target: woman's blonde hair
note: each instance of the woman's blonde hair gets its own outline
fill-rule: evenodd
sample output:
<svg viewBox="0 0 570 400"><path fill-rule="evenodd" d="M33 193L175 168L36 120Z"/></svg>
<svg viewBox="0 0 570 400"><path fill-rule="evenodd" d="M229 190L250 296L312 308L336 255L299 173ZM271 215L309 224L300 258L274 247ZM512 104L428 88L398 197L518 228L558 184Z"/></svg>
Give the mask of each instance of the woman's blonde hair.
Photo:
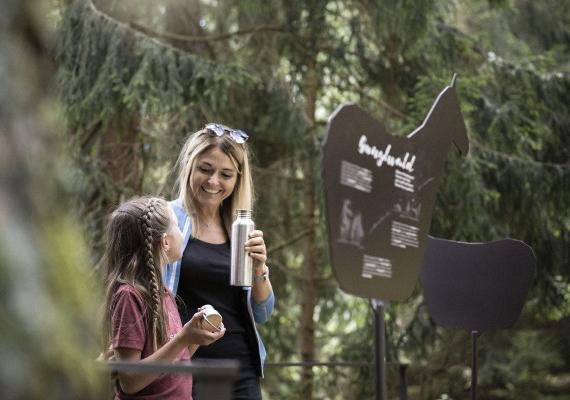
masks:
<svg viewBox="0 0 570 400"><path fill-rule="evenodd" d="M164 235L170 228L171 221L168 203L164 199L155 197L142 197L132 199L120 205L111 215L107 226L106 249L104 258L105 274L106 300L103 319L103 339L104 352L109 348L112 338L112 318L113 296L120 285L125 283L134 287L144 300L146 306L145 313L152 323L152 330L154 351L167 342L167 328L168 320L164 310L163 303L165 288L162 280L161 265L165 259L161 241Z"/></svg>
<svg viewBox="0 0 570 400"><path fill-rule="evenodd" d="M185 142L178 159L178 177L177 181L178 195L193 223L192 234L196 234L198 228L196 215L197 209L196 200L190 186L191 175L198 157L207 151L216 147L229 157L237 171L237 178L233 193L222 202L220 210L223 226L229 239L231 232L231 226L237 209L253 209L253 185L249 162L249 151L246 143L236 143L228 133L218 137L205 128L190 135Z"/></svg>

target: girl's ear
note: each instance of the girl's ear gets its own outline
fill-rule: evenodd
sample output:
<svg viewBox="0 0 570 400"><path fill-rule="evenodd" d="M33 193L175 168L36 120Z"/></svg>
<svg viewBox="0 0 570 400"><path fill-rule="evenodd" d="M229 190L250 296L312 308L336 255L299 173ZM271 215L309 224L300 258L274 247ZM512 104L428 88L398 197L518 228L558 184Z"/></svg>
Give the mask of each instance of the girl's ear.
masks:
<svg viewBox="0 0 570 400"><path fill-rule="evenodd" d="M166 233L163 233L161 240L161 245L164 251L169 251L170 245L168 237Z"/></svg>

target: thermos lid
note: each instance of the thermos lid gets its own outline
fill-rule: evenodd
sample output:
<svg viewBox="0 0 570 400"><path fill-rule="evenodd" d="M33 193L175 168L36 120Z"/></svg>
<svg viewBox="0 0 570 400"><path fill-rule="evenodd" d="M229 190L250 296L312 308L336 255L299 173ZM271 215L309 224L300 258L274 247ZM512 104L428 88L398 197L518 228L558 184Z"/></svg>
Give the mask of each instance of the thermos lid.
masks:
<svg viewBox="0 0 570 400"><path fill-rule="evenodd" d="M237 209L236 212L236 217L239 218L251 218L252 212L252 210L246 209Z"/></svg>

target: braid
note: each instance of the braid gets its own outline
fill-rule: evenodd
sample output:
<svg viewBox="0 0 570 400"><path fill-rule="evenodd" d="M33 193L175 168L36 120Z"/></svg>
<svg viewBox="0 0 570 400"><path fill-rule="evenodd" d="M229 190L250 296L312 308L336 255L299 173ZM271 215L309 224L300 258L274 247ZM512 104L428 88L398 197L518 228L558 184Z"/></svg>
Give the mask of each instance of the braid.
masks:
<svg viewBox="0 0 570 400"><path fill-rule="evenodd" d="M150 198L147 208L142 218L142 222L145 246L144 253L146 263L150 277L150 281L152 289L152 315L153 321L152 325L154 344L154 351L156 351L158 347L158 340L159 336L162 336L163 330L161 324L162 320L160 317L162 309L162 294L160 290L159 278L156 273L155 261L153 243L152 218L155 213L155 198ZM163 336L159 342L163 342Z"/></svg>

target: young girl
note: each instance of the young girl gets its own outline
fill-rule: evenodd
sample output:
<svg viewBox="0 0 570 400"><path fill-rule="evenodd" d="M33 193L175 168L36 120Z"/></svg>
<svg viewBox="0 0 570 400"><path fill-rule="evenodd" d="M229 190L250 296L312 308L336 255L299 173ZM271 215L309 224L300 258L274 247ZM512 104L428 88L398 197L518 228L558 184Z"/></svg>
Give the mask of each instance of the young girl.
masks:
<svg viewBox="0 0 570 400"><path fill-rule="evenodd" d="M174 213L164 199L152 197L144 197L131 200L121 205L112 213L108 227L105 259L106 269L106 298L104 324L105 349L112 348L116 360L149 362L166 361L188 361L199 345L209 345L224 335L225 329L222 324L220 331L211 332L200 328L201 310L182 326L173 294L165 288L161 279L164 266L181 258L182 254L182 235L178 227ZM120 372L115 387L115 399L155 399L159 398L178 399L191 399L192 379L190 375L170 374L132 373Z"/></svg>

